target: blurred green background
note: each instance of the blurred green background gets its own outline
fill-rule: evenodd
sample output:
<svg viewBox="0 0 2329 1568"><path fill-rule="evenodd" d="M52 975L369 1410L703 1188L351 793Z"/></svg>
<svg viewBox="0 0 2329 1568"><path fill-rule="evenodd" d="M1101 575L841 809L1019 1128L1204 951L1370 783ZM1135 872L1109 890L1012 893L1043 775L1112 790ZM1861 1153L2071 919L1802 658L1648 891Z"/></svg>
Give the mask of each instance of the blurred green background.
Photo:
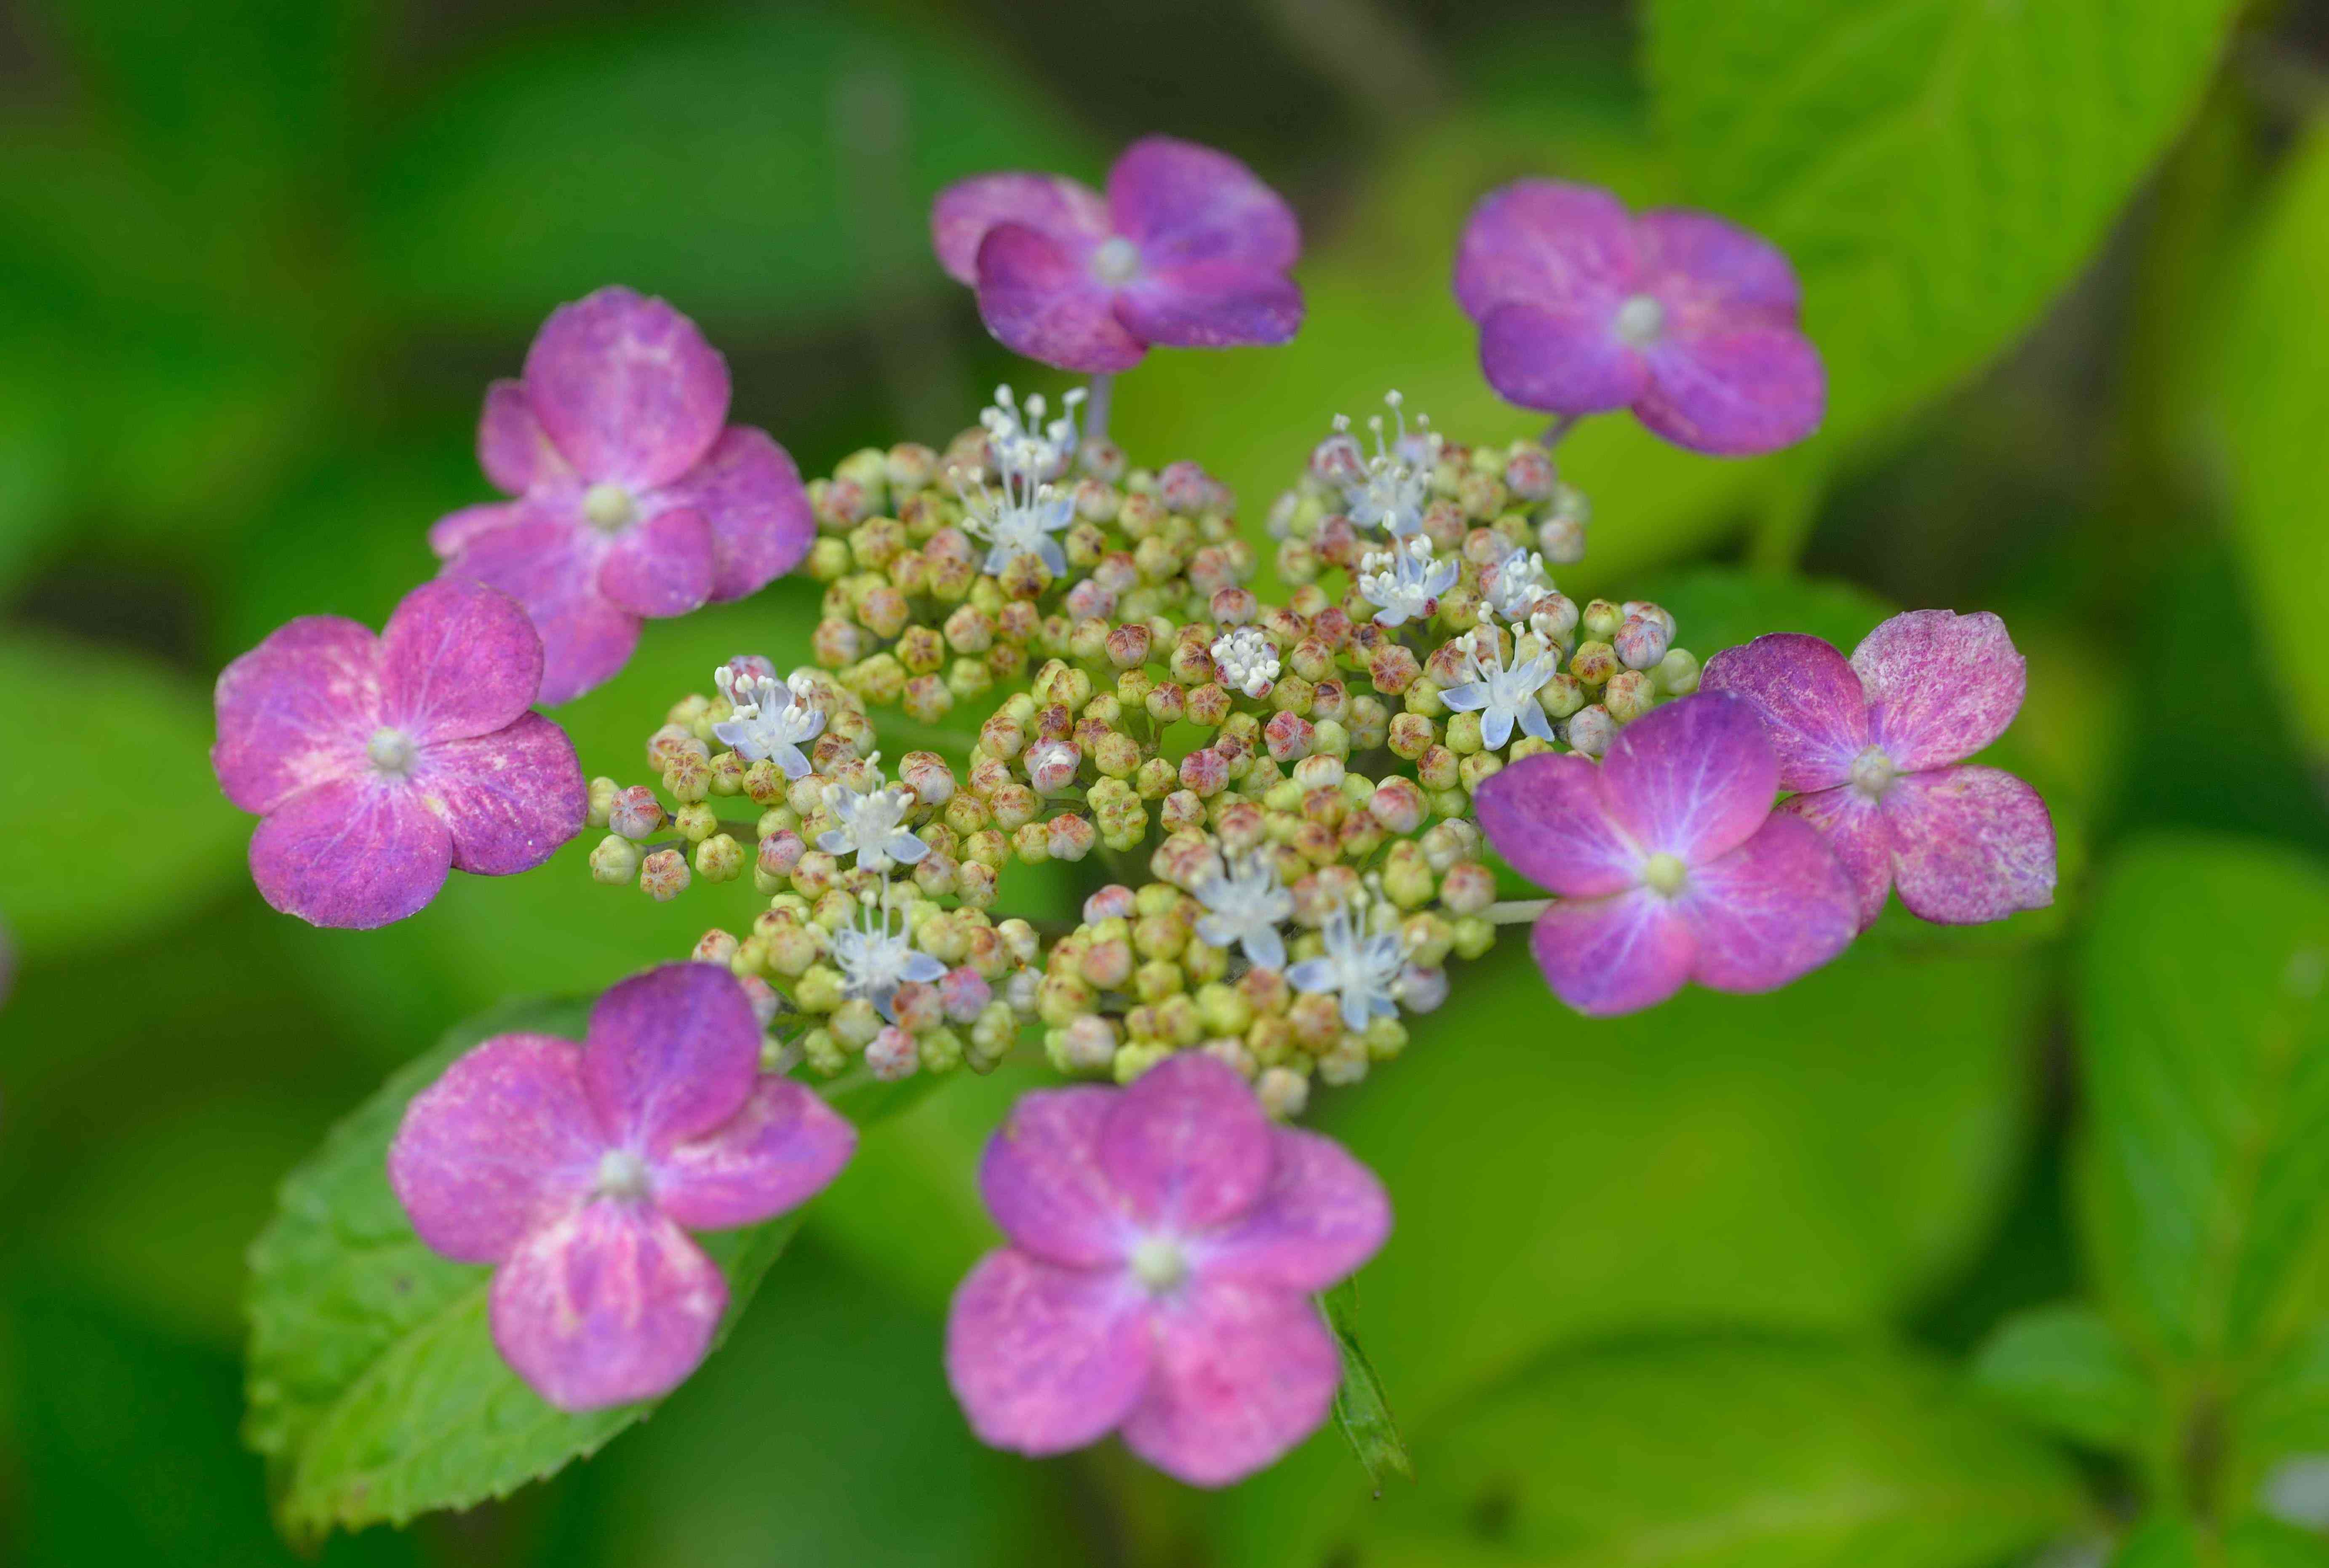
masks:
<svg viewBox="0 0 2329 1568"><path fill-rule="evenodd" d="M296 613L380 618L431 566L427 524L487 492L470 449L477 401L553 305L616 280L670 297L730 355L739 420L769 428L814 474L862 445L950 437L996 380L1057 384L994 346L926 250L926 203L950 178L1015 165L1098 177L1123 142L1159 128L1238 152L1303 213L1310 321L1287 350L1157 355L1119 387L1117 433L1142 461L1198 458L1259 517L1335 411L1363 413L1391 385L1459 440L1531 429L1486 393L1445 279L1461 214L1492 184L1536 172L1709 206L1772 234L1796 260L1835 392L1828 430L1799 451L1743 466L1695 458L1602 420L1561 449L1597 507L1590 555L1563 588L1667 602L1697 653L1787 627L1853 640L1895 604L2000 610L2031 661L2031 697L2000 758L2045 791L2064 834L2060 907L1972 934L1888 920L1843 962L1773 998L1687 997L1638 1018L1589 1026L1551 1008L1517 951L1480 965L1404 1059L1318 1116L1388 1177L1400 1228L1361 1280L1361 1324L1420 1467L1379 1504L1332 1431L1245 1488L1205 1498L1141 1472L1113 1447L1036 1465L978 1450L938 1367L946 1293L990 1235L967 1184L974 1149L1029 1073L955 1082L872 1137L708 1371L598 1458L494 1506L333 1541L325 1562L409 1564L1721 1564L2329 1562L2329 6L2198 0L1028 0L813 6L519 0L44 0L0 7L0 910L17 952L0 1041L0 1563L279 1563L259 1463L240 1446L242 1259L285 1172L397 1064L505 995L586 990L685 947L722 912L593 889L574 851L525 879L460 879L420 918L374 935L310 931L259 903L205 760L215 670ZM799 583L650 631L624 675L561 713L591 771L627 772L665 706L735 651L800 656L815 596Z"/></svg>

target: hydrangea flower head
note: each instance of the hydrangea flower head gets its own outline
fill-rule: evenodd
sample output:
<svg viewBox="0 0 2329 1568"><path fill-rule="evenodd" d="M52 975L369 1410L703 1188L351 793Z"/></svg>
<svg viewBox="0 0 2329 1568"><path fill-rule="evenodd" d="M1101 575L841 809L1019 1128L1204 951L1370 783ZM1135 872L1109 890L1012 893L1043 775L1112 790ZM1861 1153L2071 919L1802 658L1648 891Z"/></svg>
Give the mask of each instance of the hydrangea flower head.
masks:
<svg viewBox="0 0 2329 1568"><path fill-rule="evenodd" d="M1300 251L1299 228L1288 205L1235 157L1170 137L1152 136L1132 144L1110 169L1105 196L1065 177L1019 172L965 179L940 193L931 210L933 248L948 274L976 289L981 316L993 335L1017 353L1068 371L1101 374L1130 369L1152 345L1208 347L1283 344L1292 338L1303 316L1302 293L1286 274Z"/></svg>
<svg viewBox="0 0 2329 1568"><path fill-rule="evenodd" d="M358 623L329 615L296 619L226 667L216 683L213 770L228 798L263 817L250 844L253 880L270 906L324 927L374 928L413 914L433 899L450 870L507 875L539 865L583 827L589 799L574 747L558 725L530 711L542 673L542 645L522 609L506 595L475 582L439 581L416 589L399 605L378 638Z"/></svg>
<svg viewBox="0 0 2329 1568"><path fill-rule="evenodd" d="M1479 327L1482 372L1500 394L1513 403L1572 418L1628 406L1654 432L1683 447L1718 456L1747 456L1788 446L1813 432L1825 410L1825 373L1817 352L1797 328L1798 285L1787 259L1767 241L1709 214L1669 208L1632 214L1606 190L1531 177L1493 191L1476 205L1462 235L1453 283L1460 305Z"/></svg>
<svg viewBox="0 0 2329 1568"><path fill-rule="evenodd" d="M800 747L822 733L827 717L812 700L808 682L780 683L771 675L750 671L740 676L731 664L714 670L714 685L733 708L731 717L712 726L714 735L749 762L770 760L790 779L798 779L812 771L812 764Z"/></svg>
<svg viewBox="0 0 2329 1568"><path fill-rule="evenodd" d="M1627 1014L1665 999L1690 978L1718 990L1749 993L1772 989L1836 957L1856 934L1858 902L1828 844L1797 817L1771 810L1781 769L1753 704L1731 694L1702 694L1663 705L1623 729L1598 766L1579 755L1541 753L1518 760L1481 784L1474 802L1489 843L1522 874L1560 895L1534 922L1532 949L1554 992L1588 1015Z"/></svg>
<svg viewBox="0 0 2329 1568"><path fill-rule="evenodd" d="M1452 712L1479 712L1483 741L1491 751L1506 746L1515 725L1525 734L1549 743L1554 739L1548 715L1535 698L1559 669L1559 659L1549 651L1525 655L1517 638L1508 662L1494 623L1485 619L1467 637L1463 657L1466 679L1440 692L1440 699Z"/></svg>
<svg viewBox="0 0 2329 1568"><path fill-rule="evenodd" d="M931 983L945 976L948 967L935 956L915 949L901 922L893 921L885 886L875 895L860 902L857 924L837 928L831 937L832 956L841 974L844 996L869 1001L884 1018L895 1023L893 1002L900 986L908 983Z"/></svg>
<svg viewBox="0 0 2329 1568"><path fill-rule="evenodd" d="M1356 899L1334 905L1320 929L1325 949L1321 956L1302 960L1287 971L1287 980L1297 991L1336 996L1345 1027L1353 1032L1363 1031L1376 1018L1396 1015L1399 984L1406 966L1403 943L1397 930L1370 930L1371 904Z"/></svg>
<svg viewBox="0 0 2329 1568"><path fill-rule="evenodd" d="M1027 398L1023 416L1009 385L997 387L995 402L982 413L980 422L987 430L990 460L998 476L998 489L990 491L976 476L957 484L965 506L964 529L987 543L982 571L998 576L1020 555L1037 556L1054 580L1067 573L1067 560L1056 534L1069 526L1074 516L1072 497L1050 482L1064 472L1079 448L1075 412L1085 393L1080 389L1065 393L1063 416L1044 424L1045 401L1039 393Z"/></svg>
<svg viewBox="0 0 2329 1568"><path fill-rule="evenodd" d="M1832 842L1857 889L1861 926L1874 921L1895 884L1910 912L1939 923L1976 923L2051 903L2056 877L2055 837L2050 814L2035 789L2002 770L1960 763L2001 736L2019 710L2025 690L2026 665L1995 615L1920 609L1895 616L1869 633L1849 659L1820 638L1800 634L1774 634L1716 655L1703 672L1705 688L1739 692L1759 707L1780 762L1779 786L1796 792L1780 808L1817 827Z"/></svg>
<svg viewBox="0 0 2329 1568"><path fill-rule="evenodd" d="M1455 585L1460 571L1455 560L1436 558L1432 541L1420 532L1394 539L1388 550L1363 554L1356 581L1363 598L1378 607L1373 621L1388 628L1427 619L1436 611L1438 599Z"/></svg>
<svg viewBox="0 0 2329 1568"><path fill-rule="evenodd" d="M1201 940L1218 948L1240 947L1249 963L1264 968L1283 969L1287 954L1279 926L1294 913L1293 894L1282 885L1274 861L1267 855L1248 855L1196 884L1193 894L1207 912L1196 921L1195 930Z"/></svg>
<svg viewBox="0 0 2329 1568"><path fill-rule="evenodd" d="M913 801L912 792L901 786L882 782L878 767L873 767L872 787L862 791L838 784L828 786L824 798L840 824L818 836L817 847L832 855L854 854L861 869L879 874L886 872L892 864L915 864L929 852L927 844L903 824ZM878 755L868 759L869 765L878 763Z"/></svg>
<svg viewBox="0 0 2329 1568"><path fill-rule="evenodd" d="M948 1375L978 1437L992 1445L1039 1456L1080 1448L1116 1430L1136 1455L1186 1483L1210 1487L1231 1483L1268 1464L1325 1421L1341 1373L1338 1354L1310 1296L1353 1271L1375 1252L1390 1230L1389 1203L1374 1176L1325 1137L1272 1125L1239 1072L1195 1052L1170 1056L1123 1090L1081 1087L1027 1094L989 1144L980 1168L981 1193L1009 1243L984 1258L957 1290L948 1318Z"/></svg>
<svg viewBox="0 0 2329 1568"><path fill-rule="evenodd" d="M801 1083L759 1072L762 1033L742 985L717 964L665 965L611 987L592 1010L585 1044L532 1033L495 1036L467 1053L409 1105L387 1157L390 1183L425 1244L457 1261L496 1264L488 1303L495 1343L506 1362L549 1403L566 1410L593 1409L665 1394L702 1362L729 1300L724 1276L686 1233L755 1224L798 1205L830 1183L854 1150L855 1129Z"/></svg>
<svg viewBox="0 0 2329 1568"><path fill-rule="evenodd" d="M468 507L439 520L429 535L448 575L477 579L504 590L523 604L540 631L546 656L541 700L561 704L607 680L629 658L643 617L671 617L753 592L801 561L814 537L815 521L797 468L786 451L760 430L725 424L731 389L725 363L689 319L665 302L613 286L554 311L532 343L522 380L497 382L489 389L479 429L479 459L488 477L517 500Z"/></svg>

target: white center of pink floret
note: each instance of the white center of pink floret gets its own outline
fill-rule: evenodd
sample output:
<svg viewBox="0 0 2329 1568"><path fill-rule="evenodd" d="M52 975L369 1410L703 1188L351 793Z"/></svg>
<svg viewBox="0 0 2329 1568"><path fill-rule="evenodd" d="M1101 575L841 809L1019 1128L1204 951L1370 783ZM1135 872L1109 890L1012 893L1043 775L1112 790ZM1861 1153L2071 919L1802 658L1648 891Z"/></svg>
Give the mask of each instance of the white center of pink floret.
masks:
<svg viewBox="0 0 2329 1568"><path fill-rule="evenodd" d="M583 496L583 510L586 517L595 527L608 533L617 532L629 524L635 518L636 507L633 496L624 486L608 482L590 485Z"/></svg>
<svg viewBox="0 0 2329 1568"><path fill-rule="evenodd" d="M1664 309L1657 299L1646 294L1637 294L1626 298L1617 310L1615 322L1616 334L1622 342L1635 348L1645 347L1656 340L1664 327Z"/></svg>
<svg viewBox="0 0 2329 1568"><path fill-rule="evenodd" d="M1121 236L1112 236L1096 248L1090 260L1091 273L1100 281L1110 286L1120 286L1130 281L1139 270L1140 256L1137 247L1132 241Z"/></svg>
<svg viewBox="0 0 2329 1568"><path fill-rule="evenodd" d="M1172 1238L1162 1236L1147 1236L1135 1244L1129 1257L1129 1266L1135 1277L1151 1292L1161 1294L1174 1289L1184 1280L1189 1270L1187 1259L1179 1243Z"/></svg>
<svg viewBox="0 0 2329 1568"><path fill-rule="evenodd" d="M374 768L381 773L401 778L409 773L417 757L417 747L409 735L392 728L384 727L375 732L367 743L367 755Z"/></svg>

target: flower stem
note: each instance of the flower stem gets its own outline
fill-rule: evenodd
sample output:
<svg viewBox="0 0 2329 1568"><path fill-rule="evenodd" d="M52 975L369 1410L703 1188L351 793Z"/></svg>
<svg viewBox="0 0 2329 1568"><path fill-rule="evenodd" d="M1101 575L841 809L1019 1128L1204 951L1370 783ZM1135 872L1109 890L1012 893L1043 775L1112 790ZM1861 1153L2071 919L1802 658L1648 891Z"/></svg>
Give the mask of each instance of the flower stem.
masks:
<svg viewBox="0 0 2329 1568"><path fill-rule="evenodd" d="M1491 904L1485 912L1485 918L1495 924L1515 924L1532 922L1555 902L1549 899L1506 901Z"/></svg>
<svg viewBox="0 0 2329 1568"><path fill-rule="evenodd" d="M1565 414L1555 419L1539 438L1540 443L1548 452L1553 450L1566 435L1579 421L1579 416Z"/></svg>
<svg viewBox="0 0 2329 1568"><path fill-rule="evenodd" d="M1112 401L1113 374L1102 373L1092 375L1088 383L1088 392L1085 407L1085 424L1082 439L1089 443L1107 440Z"/></svg>

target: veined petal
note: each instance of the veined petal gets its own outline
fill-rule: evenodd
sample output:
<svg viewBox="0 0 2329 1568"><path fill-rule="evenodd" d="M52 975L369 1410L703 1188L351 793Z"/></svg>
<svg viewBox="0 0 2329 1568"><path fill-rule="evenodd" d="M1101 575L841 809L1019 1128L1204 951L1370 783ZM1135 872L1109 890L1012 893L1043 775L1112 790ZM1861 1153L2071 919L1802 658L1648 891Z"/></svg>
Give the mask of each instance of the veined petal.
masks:
<svg viewBox="0 0 2329 1568"><path fill-rule="evenodd" d="M740 1110L758 1082L760 1029L741 986L727 969L712 964L668 963L618 983L602 996L591 1011L584 1066L586 1087L613 1140L655 1161L677 1144L706 1135Z"/></svg>
<svg viewBox="0 0 2329 1568"><path fill-rule="evenodd" d="M1293 265L1300 250L1299 225L1289 205L1242 162L1217 149L1154 134L1133 143L1116 161L1108 177L1108 207L1114 230L1139 244L1144 269L1215 261L1267 272L1281 272Z"/></svg>
<svg viewBox="0 0 2329 1568"><path fill-rule="evenodd" d="M701 513L712 529L713 562L710 601L722 602L749 595L800 563L814 540L816 523L797 467L786 450L765 432L750 427L730 426L700 463L659 494L659 500Z"/></svg>
<svg viewBox="0 0 2329 1568"><path fill-rule="evenodd" d="M1576 417L1625 407L1639 400L1649 383L1644 356L1616 335L1613 326L1614 306L1605 313L1598 301L1589 305L1513 302L1496 306L1481 319L1478 356L1484 376L1503 398L1523 407Z"/></svg>
<svg viewBox="0 0 2329 1568"><path fill-rule="evenodd" d="M948 1378L976 1436L990 1446L1036 1456L1063 1452L1094 1441L1122 1422L1147 1386L1151 1358L1144 1297L1125 1272L1063 1269L1008 1247L985 1255L953 1295L948 1321L946 1354Z"/></svg>
<svg viewBox="0 0 2329 1568"><path fill-rule="evenodd" d="M1004 173L968 178L948 186L934 201L931 215L932 243L942 268L959 283L977 284L977 253L985 234L999 222L1015 222L1055 237L1096 245L1111 232L1106 203L1098 194L1071 179L1038 174Z"/></svg>
<svg viewBox="0 0 2329 1568"><path fill-rule="evenodd" d="M1155 1309L1154 1369L1145 1395L1123 1422L1124 1443L1146 1461L1191 1486L1219 1487L1239 1480L1272 1463L1325 1422L1341 1376L1340 1357L1314 1303L1303 1293L1233 1280L1197 1279Z"/></svg>
<svg viewBox="0 0 2329 1568"><path fill-rule="evenodd" d="M1758 828L1770 813L1777 790L1778 764L1754 704L1731 693L1701 693L1656 708L1621 730L1600 767L1604 796L1611 819L1648 853L1668 853L1693 864L1737 846Z"/></svg>
<svg viewBox="0 0 2329 1568"><path fill-rule="evenodd" d="M1796 791L1825 789L1848 780L1853 761L1870 743L1866 695L1858 675L1843 655L1825 640L1798 632L1760 636L1746 646L1723 649L1706 663L1701 689L1737 693L1753 701L1762 713L1768 737L1779 763L1778 788Z"/></svg>
<svg viewBox="0 0 2329 1568"><path fill-rule="evenodd" d="M1667 306L1670 322L1677 310L1691 322L1747 319L1775 325L1793 325L1799 308L1800 290L1794 270L1783 252L1761 237L1711 214L1686 209L1664 208L1643 212L1635 222L1635 235L1640 249L1640 275L1644 285Z"/></svg>
<svg viewBox="0 0 2329 1568"><path fill-rule="evenodd" d="M601 1199L580 1204L526 1234L492 1281L488 1308L495 1344L510 1367L549 1403L566 1411L589 1410L659 1397L674 1389L701 1364L728 1303L728 1288L719 1270L675 1223L644 1203Z"/></svg>
<svg viewBox="0 0 2329 1568"><path fill-rule="evenodd" d="M1372 1172L1331 1138L1304 1130L1281 1128L1273 1130L1274 1161L1270 1183L1257 1205L1240 1221L1198 1243L1195 1267L1205 1278L1238 1280L1303 1292L1320 1291L1354 1271L1379 1250L1391 1229L1391 1211L1383 1186Z"/></svg>
<svg viewBox="0 0 2329 1568"><path fill-rule="evenodd" d="M2056 882L2056 841L2050 814L2037 791L2013 775L1985 767L1960 766L1901 776L1881 800L1881 813L1891 830L1895 874L1903 904L1923 920L1947 924L1979 923L2051 903Z"/></svg>
<svg viewBox="0 0 2329 1568"><path fill-rule="evenodd" d="M487 734L509 725L528 710L539 689L542 663L542 641L520 603L509 595L471 578L440 578L412 590L390 618L380 643L381 722L402 732L420 746Z"/></svg>
<svg viewBox="0 0 2329 1568"><path fill-rule="evenodd" d="M516 1034L490 1038L457 1059L438 1080L409 1102L388 1153L388 1180L422 1241L434 1251L461 1263L499 1262L510 1255L527 1231L565 1212L587 1192L607 1142L580 1082L580 1047L572 1042L542 1034Z"/></svg>
<svg viewBox="0 0 2329 1568"><path fill-rule="evenodd" d="M1570 1006L1588 1015L1615 1015L1641 1010L1672 997L1689 976L1695 955L1695 940L1669 900L1645 888L1604 897L1559 900L1538 917L1532 929L1531 950L1554 993Z"/></svg>
<svg viewBox="0 0 2329 1568"><path fill-rule="evenodd" d="M422 750L410 783L450 833L454 864L466 873L506 875L537 866L581 830L588 810L587 790L574 747L561 727L541 715L527 712L504 729L491 734L441 742Z"/></svg>
<svg viewBox="0 0 2329 1568"><path fill-rule="evenodd" d="M264 814L303 789L367 770L366 743L377 725L381 697L377 644L371 631L351 620L331 616L309 616L288 622L222 671L215 686L217 739L211 752L214 771L227 798L243 810Z"/></svg>
<svg viewBox="0 0 2329 1568"><path fill-rule="evenodd" d="M1118 319L1136 339L1171 346L1208 347L1279 345L1292 340L1303 320L1303 298L1299 286L1281 272L1265 271L1234 262L1212 261L1150 269L1119 292L1114 307Z"/></svg>
<svg viewBox="0 0 2329 1568"><path fill-rule="evenodd" d="M408 917L430 902L448 874L453 855L449 834L410 786L365 775L331 780L294 795L276 807L259 826L250 845L250 864L254 882L269 905L320 927L370 930Z"/></svg>
<svg viewBox="0 0 2329 1568"><path fill-rule="evenodd" d="M977 1172L982 1200L1010 1242L1032 1256L1065 1267L1098 1268L1120 1263L1136 1237L1137 1223L1100 1165L1102 1129L1122 1091L1091 1086L1033 1091L1022 1097L986 1146Z"/></svg>
<svg viewBox="0 0 2329 1568"><path fill-rule="evenodd" d="M523 606L543 644L543 668L538 701L546 705L566 702L600 684L620 669L636 646L640 618L607 599L598 589L599 551L570 523L537 519L489 532L475 538L443 567L443 576L474 578L507 592Z"/></svg>
<svg viewBox="0 0 2329 1568"><path fill-rule="evenodd" d="M806 1085L780 1076L761 1076L740 1111L702 1136L668 1146L650 1161L654 1203L671 1218L692 1230L720 1230L760 1223L802 1204L829 1185L851 1157L856 1144L856 1129Z"/></svg>
<svg viewBox="0 0 2329 1568"><path fill-rule="evenodd" d="M535 515L527 501L476 504L445 515L430 526L427 539L433 553L441 560L449 558L486 534L531 519Z"/></svg>
<svg viewBox="0 0 2329 1568"><path fill-rule="evenodd" d="M638 616L665 618L686 614L707 602L714 580L714 543L710 524L702 514L687 507L669 509L629 526L615 537L599 568L598 589L612 604Z"/></svg>
<svg viewBox="0 0 2329 1568"><path fill-rule="evenodd" d="M1850 785L1794 795L1776 809L1807 822L1829 842L1853 888L1859 909L1859 927L1867 930L1881 912L1894 879L1894 834L1878 802Z"/></svg>
<svg viewBox="0 0 2329 1568"><path fill-rule="evenodd" d="M1090 374L1127 370L1143 357L1146 346L1122 326L1113 310L1114 294L1091 277L1082 261L1046 234L1017 222L1004 222L991 229L979 245L976 295L983 321L996 338L1015 352L1062 369Z"/></svg>
<svg viewBox="0 0 2329 1568"><path fill-rule="evenodd" d="M1776 988L1827 962L1843 950L1859 929L1859 900L1834 851L1811 826L1791 816L1775 815L1752 836L1730 853L1691 867L1687 887L1675 903L1695 933L1698 952L1693 978L1716 990L1750 994Z"/></svg>
<svg viewBox="0 0 2329 1568"><path fill-rule="evenodd" d="M477 450L480 465L489 480L507 494L519 496L540 486L573 482L573 471L536 418L521 381L503 378L489 385L478 427Z"/></svg>
<svg viewBox="0 0 2329 1568"><path fill-rule="evenodd" d="M1962 616L1945 609L1926 609L1898 614L1871 631L1851 659L1868 691L1875 736L1897 766L1907 771L1936 768L1967 758L1999 738L2017 713L2026 689L2026 662L2013 646L2002 619L1988 611Z"/></svg>
<svg viewBox="0 0 2329 1568"><path fill-rule="evenodd" d="M1617 198L1597 187L1529 177L1492 191L1476 203L1462 232L1453 283L1459 305L1476 322L1502 305L1519 303L1561 308L1578 319L1598 319L1606 325L1620 301L1636 287L1638 248L1632 219Z"/></svg>
<svg viewBox="0 0 2329 1568"><path fill-rule="evenodd" d="M1729 323L1698 332L1674 327L1644 352L1647 384L1632 403L1637 417L1659 436L1690 449L1721 457L1740 457L1772 451L1802 440L1817 430L1825 411L1825 364L1810 341L1791 326Z"/></svg>
<svg viewBox="0 0 2329 1568"><path fill-rule="evenodd" d="M1184 1232L1218 1225L1246 1213L1268 1185L1272 1164L1271 1125L1249 1084L1232 1067L1199 1053L1181 1053L1151 1068L1117 1098L1101 1129L1098 1145L1101 1168L1136 1219Z"/></svg>
<svg viewBox="0 0 2329 1568"><path fill-rule="evenodd" d="M523 384L530 408L566 460L586 481L618 483L636 492L676 480L705 455L721 432L731 395L726 364L689 318L661 299L644 298L628 288L611 286L557 309L540 330L527 354Z"/></svg>
<svg viewBox="0 0 2329 1568"><path fill-rule="evenodd" d="M1640 883L1644 852L1611 822L1605 802L1599 769L1584 757L1564 754L1540 753L1518 760L1482 782L1474 798L1478 824L1497 853L1530 881L1566 897L1596 897L1617 893Z"/></svg>

